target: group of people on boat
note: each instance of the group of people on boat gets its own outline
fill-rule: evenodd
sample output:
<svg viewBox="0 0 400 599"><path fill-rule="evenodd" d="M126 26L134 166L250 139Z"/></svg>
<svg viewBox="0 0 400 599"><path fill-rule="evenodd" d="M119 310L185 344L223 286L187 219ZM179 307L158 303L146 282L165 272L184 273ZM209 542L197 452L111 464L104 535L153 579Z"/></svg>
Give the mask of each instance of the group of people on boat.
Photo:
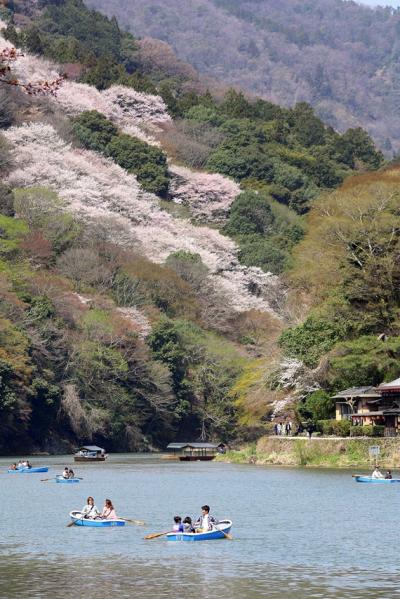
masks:
<svg viewBox="0 0 400 599"><path fill-rule="evenodd" d="M376 465L372 474L371 477L375 479L388 479L386 480L392 479L392 475L391 470L387 470L384 476L377 465Z"/></svg>
<svg viewBox="0 0 400 599"><path fill-rule="evenodd" d="M73 479L75 478L75 474L74 471L66 466L62 474L62 477L65 479Z"/></svg>
<svg viewBox="0 0 400 599"><path fill-rule="evenodd" d="M28 469L32 468L32 466L29 461L30 460L19 460L18 464L16 463L11 464L9 469L12 470L19 470L24 468L28 468Z"/></svg>
<svg viewBox="0 0 400 599"><path fill-rule="evenodd" d="M201 509L202 513L193 524L191 517L187 516L183 519L179 516L174 516L174 524L172 528L172 532L197 533L206 532L214 529L217 524L218 524L218 520L210 514L210 507L207 505L203 505Z"/></svg>
<svg viewBox="0 0 400 599"><path fill-rule="evenodd" d="M86 505L82 508L81 513L85 519L99 519L114 520L118 519L115 509L111 500L109 499L105 499L103 510L100 512L96 505L93 497L89 496L86 501Z"/></svg>

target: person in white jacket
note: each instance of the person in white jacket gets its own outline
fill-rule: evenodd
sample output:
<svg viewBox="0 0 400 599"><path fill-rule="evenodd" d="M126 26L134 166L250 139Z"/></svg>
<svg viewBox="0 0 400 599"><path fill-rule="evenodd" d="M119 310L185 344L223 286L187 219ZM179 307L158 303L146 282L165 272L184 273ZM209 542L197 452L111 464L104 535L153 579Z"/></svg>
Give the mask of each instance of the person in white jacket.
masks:
<svg viewBox="0 0 400 599"><path fill-rule="evenodd" d="M81 511L81 512L84 517L85 518L94 519L99 516L100 516L101 512L100 511L97 507L94 502L94 498L90 496L87 499L87 503Z"/></svg>
<svg viewBox="0 0 400 599"><path fill-rule="evenodd" d="M383 474L382 474L377 465L376 465L374 470L372 474L372 478L379 479L384 478Z"/></svg>

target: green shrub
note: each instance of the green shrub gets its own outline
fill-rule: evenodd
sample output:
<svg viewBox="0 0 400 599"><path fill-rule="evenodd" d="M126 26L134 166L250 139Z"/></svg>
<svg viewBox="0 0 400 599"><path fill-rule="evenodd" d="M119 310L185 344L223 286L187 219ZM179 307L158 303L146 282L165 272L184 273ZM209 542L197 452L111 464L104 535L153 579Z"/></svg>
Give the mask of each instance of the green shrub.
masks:
<svg viewBox="0 0 400 599"><path fill-rule="evenodd" d="M385 427L382 425L366 425L362 426L358 425L356 426L352 426L350 430L350 435L360 437L364 436L371 437L384 437L384 431Z"/></svg>
<svg viewBox="0 0 400 599"><path fill-rule="evenodd" d="M327 436L331 435L343 437L349 436L350 432L351 425L350 421L346 419L342 420L329 419L327 420L318 420L317 424L317 428L322 434Z"/></svg>

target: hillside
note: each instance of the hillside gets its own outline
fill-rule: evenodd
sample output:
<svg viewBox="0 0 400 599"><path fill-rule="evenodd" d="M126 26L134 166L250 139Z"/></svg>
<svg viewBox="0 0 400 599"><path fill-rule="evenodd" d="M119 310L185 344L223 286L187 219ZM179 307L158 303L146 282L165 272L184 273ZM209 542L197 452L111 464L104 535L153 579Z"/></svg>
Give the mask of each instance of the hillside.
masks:
<svg viewBox="0 0 400 599"><path fill-rule="evenodd" d="M134 35L161 39L172 46L180 58L194 66L199 72L237 86L284 106L293 106L296 102L305 101L310 103L325 122L342 131L350 127L363 126L387 153L398 152L400 147L399 88L399 75L398 71L400 12L389 8L371 9L348 0L316 0L310 3L299 0L245 0L177 0L144 2L140 0L87 0L87 4L121 20Z"/></svg>
<svg viewBox="0 0 400 599"><path fill-rule="evenodd" d="M306 399L318 385L328 391L333 387L315 371L316 364L335 343L360 334L395 331L397 292L390 293L391 316L381 317L381 297L368 305L375 322L361 330L345 292L340 285L343 270L328 272L317 293L301 279L301 260L315 243L325 252L326 231L312 225L321 211L328 226L335 206L347 201L346 188L355 173L380 169L383 159L363 129L351 129L342 135L325 126L304 102L289 110L262 100L251 101L231 89L222 97L186 89L184 80L160 78L156 67L145 72L137 64L137 42L114 21L86 9L81 0L46 0L33 4L20 0L4 11L0 44L0 128L0 229L0 284L1 451L17 451L19 447L58 450L89 439L114 451L162 447L169 440L185 437L236 439L253 437L275 410L293 410L293 399ZM309 307L326 301L332 286L348 300L348 335L340 328L336 337L307 338L310 316L299 327L287 328L303 319ZM390 170L359 175L361 181L371 182L395 203L384 203L380 233L384 237L398 198L380 180L391 177ZM383 262L396 253L397 227L389 237ZM304 329L311 353L297 342ZM334 309L318 327L336 317ZM338 244L337 258L343 261L343 248ZM58 82L61 72L68 72L68 79Z"/></svg>

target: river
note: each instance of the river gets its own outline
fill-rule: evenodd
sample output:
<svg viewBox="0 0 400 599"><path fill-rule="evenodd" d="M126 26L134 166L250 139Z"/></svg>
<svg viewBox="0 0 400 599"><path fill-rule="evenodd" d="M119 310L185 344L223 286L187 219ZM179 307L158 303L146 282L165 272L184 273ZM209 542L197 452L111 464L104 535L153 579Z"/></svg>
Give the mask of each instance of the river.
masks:
<svg viewBox="0 0 400 599"><path fill-rule="evenodd" d="M159 459L153 455L112 455L107 463L73 466L76 473L84 479L77 485L61 485L40 480L62 472L64 465L71 465L70 457L31 458L34 465L50 465L49 474L6 474L11 459L0 458L1 517L0 548L0 598L98 599L118 597L197 599L315 598L392 599L400 594L399 539L399 485L364 485L353 482L349 471L250 466L210 462L182 463ZM197 516L203 503L210 503L214 516L233 519L232 539L200 543L171 543L162 538L149 541L142 540L145 533L169 530L174 514ZM82 508L89 493L101 508L106 497L112 498L119 516L146 521L145 527L129 525L122 528L98 529L67 526L69 510Z"/></svg>

